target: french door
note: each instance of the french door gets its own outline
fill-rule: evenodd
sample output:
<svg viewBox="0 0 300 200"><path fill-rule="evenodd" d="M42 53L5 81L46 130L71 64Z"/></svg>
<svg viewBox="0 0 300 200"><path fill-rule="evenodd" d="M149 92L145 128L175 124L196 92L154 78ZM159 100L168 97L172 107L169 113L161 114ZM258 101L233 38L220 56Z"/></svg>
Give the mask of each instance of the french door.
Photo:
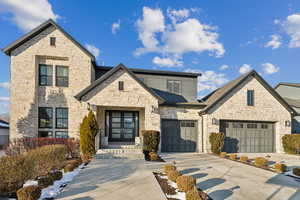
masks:
<svg viewBox="0 0 300 200"><path fill-rule="evenodd" d="M133 142L135 141L135 137L138 136L138 112L128 111L106 111L106 133L108 136L108 141L115 142Z"/></svg>

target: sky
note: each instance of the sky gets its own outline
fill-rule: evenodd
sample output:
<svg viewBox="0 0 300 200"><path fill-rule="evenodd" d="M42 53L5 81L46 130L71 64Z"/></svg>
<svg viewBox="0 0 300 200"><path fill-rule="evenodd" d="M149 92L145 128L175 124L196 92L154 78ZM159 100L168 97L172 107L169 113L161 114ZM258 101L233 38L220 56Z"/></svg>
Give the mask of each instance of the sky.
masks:
<svg viewBox="0 0 300 200"><path fill-rule="evenodd" d="M256 70L271 86L275 86L278 82L294 82L299 83L300 70L299 66L300 44L300 0L270 0L266 1L256 0L191 0L187 1L177 0L162 1L148 0L102 0L77 1L69 0L60 1L48 0L0 0L0 48L3 48L46 20L52 18L79 42L95 55L98 65L115 66L120 63L124 63L127 67L192 72L199 72L203 74L198 80L198 97L200 98L212 91L252 69ZM1 51L0 56L0 113L9 113L10 58Z"/></svg>

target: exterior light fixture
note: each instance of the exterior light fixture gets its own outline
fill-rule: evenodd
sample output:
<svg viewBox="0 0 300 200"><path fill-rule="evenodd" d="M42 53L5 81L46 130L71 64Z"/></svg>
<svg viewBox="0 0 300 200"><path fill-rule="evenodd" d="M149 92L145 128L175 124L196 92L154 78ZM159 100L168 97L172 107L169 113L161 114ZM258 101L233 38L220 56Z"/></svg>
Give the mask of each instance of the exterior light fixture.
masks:
<svg viewBox="0 0 300 200"><path fill-rule="evenodd" d="M286 120L285 122L285 126L288 127L292 126L291 125L291 124L290 120Z"/></svg>
<svg viewBox="0 0 300 200"><path fill-rule="evenodd" d="M212 118L212 124L214 125L218 125L218 120L216 118Z"/></svg>

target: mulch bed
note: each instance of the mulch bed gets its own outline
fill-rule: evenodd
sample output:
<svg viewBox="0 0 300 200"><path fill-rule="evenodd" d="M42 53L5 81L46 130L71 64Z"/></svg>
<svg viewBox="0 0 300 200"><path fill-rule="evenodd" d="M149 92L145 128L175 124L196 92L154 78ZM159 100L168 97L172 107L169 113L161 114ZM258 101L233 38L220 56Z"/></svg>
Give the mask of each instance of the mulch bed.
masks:
<svg viewBox="0 0 300 200"><path fill-rule="evenodd" d="M175 195L176 193L176 189L171 186L166 182L169 180L165 179L163 179L159 176L164 176L164 174L155 172L153 172L154 175L160 186L164 193L165 194L171 195ZM200 196L203 200L212 200L206 193L201 190L202 189L197 188ZM167 196L165 197L169 200L177 200L179 199L173 198L168 198Z"/></svg>

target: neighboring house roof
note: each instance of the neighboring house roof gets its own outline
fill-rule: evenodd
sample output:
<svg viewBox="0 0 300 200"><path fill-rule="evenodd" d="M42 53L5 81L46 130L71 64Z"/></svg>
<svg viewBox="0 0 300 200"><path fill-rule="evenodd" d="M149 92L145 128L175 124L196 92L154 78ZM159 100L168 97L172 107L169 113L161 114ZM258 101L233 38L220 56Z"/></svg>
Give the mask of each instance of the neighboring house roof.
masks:
<svg viewBox="0 0 300 200"><path fill-rule="evenodd" d="M174 94L169 92L164 91L153 88L151 88L153 91L163 99L165 100L164 104L170 104L183 103L188 101L181 95Z"/></svg>
<svg viewBox="0 0 300 200"><path fill-rule="evenodd" d="M291 106L296 108L300 108L300 100L292 99L288 98L284 98L285 101Z"/></svg>
<svg viewBox="0 0 300 200"><path fill-rule="evenodd" d="M9 123L7 123L7 122L0 119L0 128L9 129Z"/></svg>
<svg viewBox="0 0 300 200"><path fill-rule="evenodd" d="M68 38L77 46L88 55L91 57L92 61L95 61L95 58L93 54L91 53L84 47L79 43L77 41L55 22L51 19L49 19L34 29L17 40L10 44L6 47L1 50L5 53L5 54L10 55L12 51L23 44L42 32L43 31L51 26L53 26L60 30L64 35Z"/></svg>
<svg viewBox="0 0 300 200"><path fill-rule="evenodd" d="M133 72L120 63L119 65L113 68L105 74L100 78L95 81L89 86L83 90L75 96L76 99L81 100L84 95L85 95L92 90L97 86L106 80L112 75L120 69L122 69L126 72L134 79L146 90L152 95L158 99L160 103L166 102L165 101L165 100L157 94L150 88L138 78L137 78Z"/></svg>
<svg viewBox="0 0 300 200"><path fill-rule="evenodd" d="M278 83L274 89L276 89L281 85L289 86L296 87L300 87L300 83L291 83L285 82L281 82L279 83Z"/></svg>
<svg viewBox="0 0 300 200"><path fill-rule="evenodd" d="M136 74L141 74L158 75L176 76L187 77L193 77L198 78L196 77L201 76L201 73L180 72L170 71L157 70L153 70L137 68L127 68L131 71ZM95 70L96 78L97 79L104 75L107 72L113 68L114 67L104 66L95 66Z"/></svg>
<svg viewBox="0 0 300 200"><path fill-rule="evenodd" d="M275 98L290 112L294 114L298 113L279 95L255 70L253 70L249 72L244 74L220 88L214 91L202 99L201 101L205 103L207 106L205 109L200 112L200 114L204 114L208 111L224 98L231 92L241 84L245 81L247 80L247 78L252 76L258 80L273 96Z"/></svg>

